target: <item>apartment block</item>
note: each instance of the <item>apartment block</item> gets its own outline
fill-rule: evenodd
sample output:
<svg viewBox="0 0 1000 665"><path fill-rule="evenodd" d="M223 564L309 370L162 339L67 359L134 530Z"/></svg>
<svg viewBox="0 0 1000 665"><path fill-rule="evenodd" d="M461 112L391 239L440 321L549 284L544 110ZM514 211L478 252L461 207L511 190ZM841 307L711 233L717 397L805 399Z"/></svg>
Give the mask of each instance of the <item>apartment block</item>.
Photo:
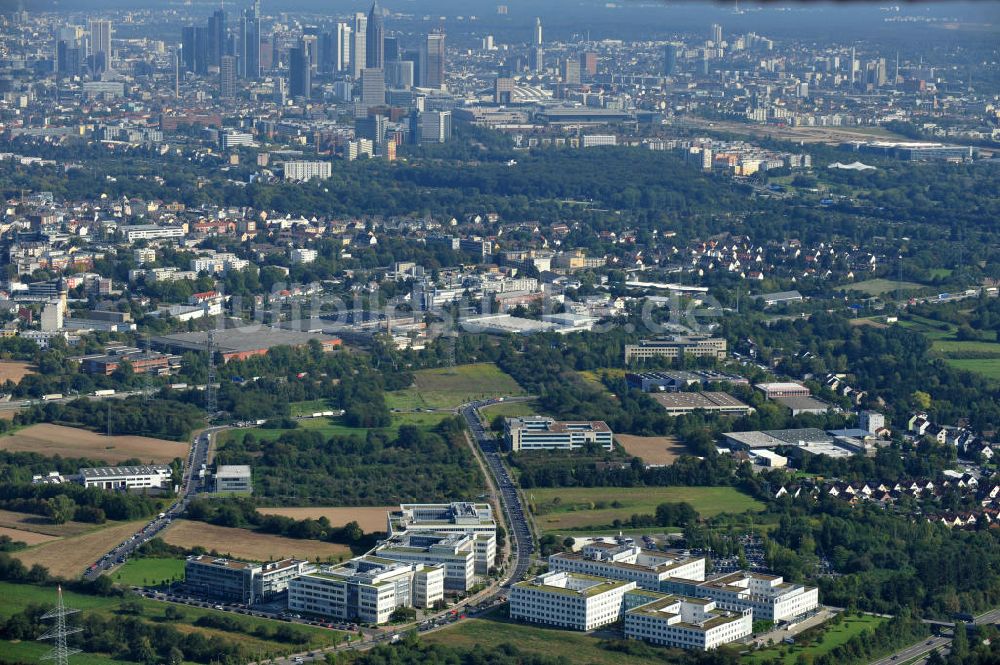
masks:
<svg viewBox="0 0 1000 665"><path fill-rule="evenodd" d="M340 564L304 574L291 581L288 588L288 606L290 611L303 612L335 618L377 624L387 623L397 607L429 607L443 598L444 578L445 570L443 566L428 566L418 563L407 563L377 556L365 555Z"/></svg>
<svg viewBox="0 0 1000 665"><path fill-rule="evenodd" d="M528 416L519 418L506 418L504 424L504 435L507 448L512 451L527 450L571 450L591 444L596 444L610 451L613 447L613 433L604 421L566 421L562 422L543 416Z"/></svg>
<svg viewBox="0 0 1000 665"><path fill-rule="evenodd" d="M519 621L557 626L574 630L589 631L617 621L621 618L623 607L623 598L626 593L635 589L636 583L565 572L552 572L536 577L532 580L517 583L510 589L510 617Z"/></svg>
<svg viewBox="0 0 1000 665"><path fill-rule="evenodd" d="M626 364L635 360L641 360L660 357L670 359L679 359L685 357L705 357L721 360L725 360L727 347L726 340L722 338L716 338L704 335L691 335L689 336L675 336L663 339L649 340L642 340L637 344L629 344L625 346L625 353L624 357Z"/></svg>
<svg viewBox="0 0 1000 665"><path fill-rule="evenodd" d="M592 575L603 578L635 582L638 588L656 591L662 590L664 582L673 577L704 581L706 564L704 557L690 557L642 549L636 545L612 543L597 541L584 546L579 552L564 552L551 555L548 561L550 571Z"/></svg>
<svg viewBox="0 0 1000 665"><path fill-rule="evenodd" d="M663 590L669 593L714 600L720 608L733 611L753 610L753 621L771 621L776 623L797 617L818 607L818 588L785 582L781 576L744 572L737 572L716 577L706 581L700 581L672 578L664 582Z"/></svg>
<svg viewBox="0 0 1000 665"><path fill-rule="evenodd" d="M716 602L710 599L669 595L646 591L636 591L625 594L624 603L624 633L626 638L642 640L651 643L669 647L705 651L749 636L752 632L753 614L751 610L729 611L716 608Z"/></svg>
<svg viewBox="0 0 1000 665"><path fill-rule="evenodd" d="M291 581L301 575L314 570L315 566L307 561L290 558L262 564L205 555L188 556L185 563L185 585L191 591L213 597L252 605L258 602L266 601L287 590Z"/></svg>

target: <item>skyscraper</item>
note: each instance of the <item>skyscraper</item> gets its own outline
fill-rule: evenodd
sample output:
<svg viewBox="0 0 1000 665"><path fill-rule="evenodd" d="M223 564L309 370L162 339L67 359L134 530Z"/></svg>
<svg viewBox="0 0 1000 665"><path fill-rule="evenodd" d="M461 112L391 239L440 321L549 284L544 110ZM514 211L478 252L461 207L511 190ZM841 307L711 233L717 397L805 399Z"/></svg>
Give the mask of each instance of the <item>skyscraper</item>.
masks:
<svg viewBox="0 0 1000 665"><path fill-rule="evenodd" d="M419 113L418 120L418 137L420 143L443 143L450 140L452 131L452 119L450 111L428 111Z"/></svg>
<svg viewBox="0 0 1000 665"><path fill-rule="evenodd" d="M399 43L398 38L393 37L391 38L388 37L384 39L384 57L386 63L396 61L400 59Z"/></svg>
<svg viewBox="0 0 1000 665"><path fill-rule="evenodd" d="M221 59L222 55L226 54L227 36L227 27L225 11L220 9L215 11L209 19L208 26L208 65L221 66Z"/></svg>
<svg viewBox="0 0 1000 665"><path fill-rule="evenodd" d="M245 78L252 80L260 79L261 71L261 63L260 5L260 0L255 0L252 6L243 10L239 28L239 61L238 65L240 74Z"/></svg>
<svg viewBox="0 0 1000 665"><path fill-rule="evenodd" d="M237 57L229 55L223 55L220 59L220 76L219 80L220 90L220 98L225 99L230 99L236 96L236 77Z"/></svg>
<svg viewBox="0 0 1000 665"><path fill-rule="evenodd" d="M676 70L677 64L677 53L678 47L674 44L667 44L664 49L663 74L666 76L672 76Z"/></svg>
<svg viewBox="0 0 1000 665"><path fill-rule="evenodd" d="M585 52L580 55L581 73L589 78L597 75L598 56L597 53L593 52Z"/></svg>
<svg viewBox="0 0 1000 665"><path fill-rule="evenodd" d="M540 18L536 17L536 22L534 30L533 43L533 47L531 53L533 71L540 72L544 70L543 31L542 24Z"/></svg>
<svg viewBox="0 0 1000 665"><path fill-rule="evenodd" d="M722 31L722 26L719 24L712 24L711 29L711 40L715 46L720 46L723 40Z"/></svg>
<svg viewBox="0 0 1000 665"><path fill-rule="evenodd" d="M381 106L385 104L385 79L384 70L375 68L365 68L361 74L361 105L366 110L375 106Z"/></svg>
<svg viewBox="0 0 1000 665"><path fill-rule="evenodd" d="M561 75L563 83L570 85L581 85L581 80L580 63L578 58L570 56L563 61Z"/></svg>
<svg viewBox="0 0 1000 665"><path fill-rule="evenodd" d="M499 77L495 80L494 91L494 103L502 105L508 105L512 102L512 98L515 86L515 82L513 78L507 77Z"/></svg>
<svg viewBox="0 0 1000 665"><path fill-rule="evenodd" d="M351 67L351 56L352 28L345 22L339 22L336 27L336 44L338 64L337 69L338 73L343 73L349 71Z"/></svg>
<svg viewBox="0 0 1000 665"><path fill-rule="evenodd" d="M352 65L353 77L358 80L363 69L367 68L367 18L365 14L359 12L355 14L353 32Z"/></svg>
<svg viewBox="0 0 1000 665"><path fill-rule="evenodd" d="M445 85L445 71L446 67L445 54L445 34L441 32L433 32L428 34L421 54L420 75L422 87L438 89L443 89Z"/></svg>
<svg viewBox="0 0 1000 665"><path fill-rule="evenodd" d="M289 49L289 92L292 97L299 97L309 100L311 91L311 73L309 55L306 45L300 43L298 46Z"/></svg>
<svg viewBox="0 0 1000 665"><path fill-rule="evenodd" d="M112 25L110 21L106 20L91 20L89 24L90 30L90 55L93 68L97 72L103 72L108 70L111 65L112 50L111 43Z"/></svg>
<svg viewBox="0 0 1000 665"><path fill-rule="evenodd" d="M384 27L382 13L376 0L373 4L367 18L366 31L366 69L384 69L385 61Z"/></svg>

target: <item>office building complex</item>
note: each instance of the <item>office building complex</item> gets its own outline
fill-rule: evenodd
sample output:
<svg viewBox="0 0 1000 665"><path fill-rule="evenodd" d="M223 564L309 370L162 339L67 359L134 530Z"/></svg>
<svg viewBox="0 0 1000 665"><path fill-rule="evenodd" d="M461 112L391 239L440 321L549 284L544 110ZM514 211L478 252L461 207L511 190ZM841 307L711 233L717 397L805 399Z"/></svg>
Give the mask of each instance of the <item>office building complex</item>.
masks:
<svg viewBox="0 0 1000 665"><path fill-rule="evenodd" d="M443 566L425 566L419 563L406 563L376 556L361 556L344 563L304 574L292 580L288 586L288 606L290 611L303 612L335 618L377 624L387 623L395 609L403 607L430 607L443 598L444 572Z"/></svg>
<svg viewBox="0 0 1000 665"><path fill-rule="evenodd" d="M519 418L506 418L504 424L504 437L507 448L512 451L529 450L573 450L591 444L598 445L609 451L613 449L613 433L604 421L577 421L559 422L545 416L528 416Z"/></svg>
<svg viewBox="0 0 1000 665"><path fill-rule="evenodd" d="M111 40L112 30L111 20L91 20L89 24L90 32L90 56L92 69L98 73L102 73L111 68L112 52Z"/></svg>
<svg viewBox="0 0 1000 665"><path fill-rule="evenodd" d="M456 502L436 504L401 504L399 510L389 511L387 531L390 536L404 532L452 532L496 535L496 523L492 516L491 506L486 503Z"/></svg>
<svg viewBox="0 0 1000 665"><path fill-rule="evenodd" d="M752 610L754 621L770 621L776 623L794 618L813 610L818 606L818 588L788 583L779 576L745 572L737 572L716 577L706 581L699 581L671 578L663 583L664 591L692 597L712 599L721 608L737 612Z"/></svg>
<svg viewBox="0 0 1000 665"><path fill-rule="evenodd" d="M231 492L244 493L250 493L252 490L252 471L250 465L220 465L215 472L215 491L218 493L227 493Z"/></svg>
<svg viewBox="0 0 1000 665"><path fill-rule="evenodd" d="M381 106L385 104L385 77L383 69L366 68L361 71L360 88L361 86L361 105L364 110L377 106Z"/></svg>
<svg viewBox="0 0 1000 665"><path fill-rule="evenodd" d="M153 466L139 466L84 468L78 470L84 486L110 490L132 490L163 489L169 487L172 475L170 467L161 465Z"/></svg>
<svg viewBox="0 0 1000 665"><path fill-rule="evenodd" d="M367 16L363 13L355 13L352 37L351 62L353 77L356 80L360 78L362 70L368 67L367 62Z"/></svg>
<svg viewBox="0 0 1000 665"><path fill-rule="evenodd" d="M260 18L260 0L255 0L252 6L243 10L240 20L238 32L238 72L243 78L255 80L261 77L261 41Z"/></svg>
<svg viewBox="0 0 1000 665"><path fill-rule="evenodd" d="M563 552L550 555L548 562L550 571L586 574L603 578L635 582L637 587L654 591L662 590L664 580L674 577L704 581L706 562L703 557L692 557L648 550L626 543L612 543L597 541L584 546L579 552Z"/></svg>
<svg viewBox="0 0 1000 665"><path fill-rule="evenodd" d="M287 559L261 564L204 555L188 556L185 563L185 586L193 592L249 605L267 601L286 591L292 580L315 569L314 565L305 560Z"/></svg>
<svg viewBox="0 0 1000 665"><path fill-rule="evenodd" d="M675 336L667 339L647 340L641 340L639 344L626 344L625 349L625 360L626 364L632 361L658 357L670 359L679 359L683 357L706 357L724 361L726 354L726 340L722 338L716 338L703 335L693 335L689 336Z"/></svg>
<svg viewBox="0 0 1000 665"><path fill-rule="evenodd" d="M515 86L515 82L513 78L507 77L499 77L495 80L494 89L494 103L501 105L507 105L511 104Z"/></svg>
<svg viewBox="0 0 1000 665"><path fill-rule="evenodd" d="M385 34L382 13L377 1L373 3L367 18L365 46L366 46L366 68L383 70L386 62L385 51Z"/></svg>
<svg viewBox="0 0 1000 665"><path fill-rule="evenodd" d="M424 564L432 566L444 566L444 589L462 592L474 587L476 575L476 540L478 536L474 534L439 532L416 532L396 535L383 543L376 550L376 554L380 557L397 561ZM482 534L481 537L492 538L489 534Z"/></svg>
<svg viewBox="0 0 1000 665"><path fill-rule="evenodd" d="M292 97L299 97L308 100L311 95L311 65L308 47L303 41L297 46L289 49L289 91Z"/></svg>
<svg viewBox="0 0 1000 665"><path fill-rule="evenodd" d="M557 626L574 630L590 631L621 619L624 595L636 587L634 582L608 580L594 576L561 572L552 572L513 585L510 594L510 617L519 621Z"/></svg>
<svg viewBox="0 0 1000 665"><path fill-rule="evenodd" d="M717 602L707 599L669 595L646 591L634 591L626 594L624 600L624 633L626 638L640 640L664 646L705 651L744 638L752 633L753 616L751 610L731 611L716 609Z"/></svg>
<svg viewBox="0 0 1000 665"><path fill-rule="evenodd" d="M418 114L417 125L417 129L420 143L443 143L451 139L452 125L452 116L451 111L426 111Z"/></svg>

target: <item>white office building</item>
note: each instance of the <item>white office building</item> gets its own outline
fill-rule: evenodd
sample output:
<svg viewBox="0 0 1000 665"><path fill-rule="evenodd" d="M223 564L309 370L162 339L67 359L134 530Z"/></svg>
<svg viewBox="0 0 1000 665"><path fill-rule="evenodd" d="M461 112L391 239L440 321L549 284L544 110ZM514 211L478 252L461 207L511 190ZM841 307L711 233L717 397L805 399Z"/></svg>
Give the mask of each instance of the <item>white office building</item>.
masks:
<svg viewBox="0 0 1000 665"><path fill-rule="evenodd" d="M589 631L618 621L622 616L624 595L635 588L635 583L564 572L554 572L536 576L533 580L516 583L510 590L510 617L519 621L557 626L574 630Z"/></svg>
<svg viewBox="0 0 1000 665"><path fill-rule="evenodd" d="M687 580L679 578L670 578L663 583L664 591L680 595L713 599L720 608L733 611L753 610L753 621L770 621L776 623L800 616L817 608L819 604L817 588L786 582L779 576L745 572L737 572L719 576L706 581Z"/></svg>
<svg viewBox="0 0 1000 665"><path fill-rule="evenodd" d="M189 590L212 597L243 603L250 605L271 599L287 590L291 581L301 575L314 570L315 566L306 560L286 559L261 564L206 555L192 555L185 560L185 585Z"/></svg>
<svg viewBox="0 0 1000 665"><path fill-rule="evenodd" d="M138 240L148 240L174 238L181 238L185 236L185 229L180 226L161 226L153 224L127 226L122 228L122 232L127 242L132 243Z"/></svg>
<svg viewBox="0 0 1000 665"><path fill-rule="evenodd" d="M635 582L638 588L656 591L662 590L664 581L674 577L692 580L705 580L705 559L701 557L689 557L644 549L632 544L609 543L598 541L586 545L578 552L564 552L551 555L548 562L550 571L585 574L603 578Z"/></svg>
<svg viewBox="0 0 1000 665"><path fill-rule="evenodd" d="M377 556L391 560L445 567L444 588L453 591L464 592L473 587L476 581L476 568L475 535L462 533L415 532L397 535L380 545L375 552Z"/></svg>
<svg viewBox="0 0 1000 665"><path fill-rule="evenodd" d="M752 610L729 611L716 608L716 602L710 599L669 595L646 591L626 593L624 601L624 633L627 638L636 639L663 646L705 651L749 636L752 632Z"/></svg>
<svg viewBox="0 0 1000 665"><path fill-rule="evenodd" d="M311 263L315 261L318 255L317 250L308 248L296 248L291 250L290 255L291 262L297 264L302 264Z"/></svg>
<svg viewBox="0 0 1000 665"><path fill-rule="evenodd" d="M389 511L387 518L387 531L390 537L403 534L430 533L468 534L473 536L476 574L485 575L495 566L496 556L496 523L492 516L491 505L484 503L454 502L438 504L401 504L399 510Z"/></svg>
<svg viewBox="0 0 1000 665"><path fill-rule="evenodd" d="M288 588L288 606L290 611L307 613L345 620L356 620L367 623L380 624L388 622L393 612L400 607L430 607L443 598L445 567L402 562L381 557L366 555L340 564L302 575L290 581Z"/></svg>
<svg viewBox="0 0 1000 665"><path fill-rule="evenodd" d="M79 469L80 476L85 487L95 487L100 489L117 490L136 490L169 488L171 479L171 471L168 466L160 465L139 466L84 468Z"/></svg>
<svg viewBox="0 0 1000 665"><path fill-rule="evenodd" d="M568 421L562 422L543 416L528 416L519 418L506 418L504 424L504 435L507 448L512 451L527 450L573 450L591 444L595 444L609 451L613 449L613 433L604 421Z"/></svg>
<svg viewBox="0 0 1000 665"><path fill-rule="evenodd" d="M252 493L252 471L250 465L220 465L217 469L215 475L215 491L218 493Z"/></svg>

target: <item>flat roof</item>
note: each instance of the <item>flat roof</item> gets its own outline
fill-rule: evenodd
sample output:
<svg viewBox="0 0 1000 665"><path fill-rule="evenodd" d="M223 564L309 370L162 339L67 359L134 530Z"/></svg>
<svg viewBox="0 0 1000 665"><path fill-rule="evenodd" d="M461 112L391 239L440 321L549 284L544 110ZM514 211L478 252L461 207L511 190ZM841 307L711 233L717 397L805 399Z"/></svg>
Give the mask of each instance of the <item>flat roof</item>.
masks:
<svg viewBox="0 0 1000 665"><path fill-rule="evenodd" d="M252 474L250 465L220 465L216 471L216 475L227 475L248 476Z"/></svg>
<svg viewBox="0 0 1000 665"><path fill-rule="evenodd" d="M234 353L254 351L279 346L303 346L314 339L326 344L339 342L339 338L316 333L295 331L269 326L246 326L214 331L214 345L216 350L222 353ZM187 350L206 351L208 343L208 331L196 331L152 337L152 341L157 345Z"/></svg>
<svg viewBox="0 0 1000 665"><path fill-rule="evenodd" d="M652 393L653 399L669 410L688 409L686 410L704 409L709 410L731 408L749 408L747 404L725 392L677 392L673 393Z"/></svg>
<svg viewBox="0 0 1000 665"><path fill-rule="evenodd" d="M767 391L780 390L808 390L808 388L800 383L792 382L764 382L755 384L755 387L761 390Z"/></svg>
<svg viewBox="0 0 1000 665"><path fill-rule="evenodd" d="M831 405L809 396L789 396L785 397L779 396L774 398L775 401L792 410L813 410L826 411Z"/></svg>
<svg viewBox="0 0 1000 665"><path fill-rule="evenodd" d="M85 468L79 468L79 474L86 478L93 478L148 475L156 475L170 472L170 468L165 465L144 465L140 466L107 467Z"/></svg>

